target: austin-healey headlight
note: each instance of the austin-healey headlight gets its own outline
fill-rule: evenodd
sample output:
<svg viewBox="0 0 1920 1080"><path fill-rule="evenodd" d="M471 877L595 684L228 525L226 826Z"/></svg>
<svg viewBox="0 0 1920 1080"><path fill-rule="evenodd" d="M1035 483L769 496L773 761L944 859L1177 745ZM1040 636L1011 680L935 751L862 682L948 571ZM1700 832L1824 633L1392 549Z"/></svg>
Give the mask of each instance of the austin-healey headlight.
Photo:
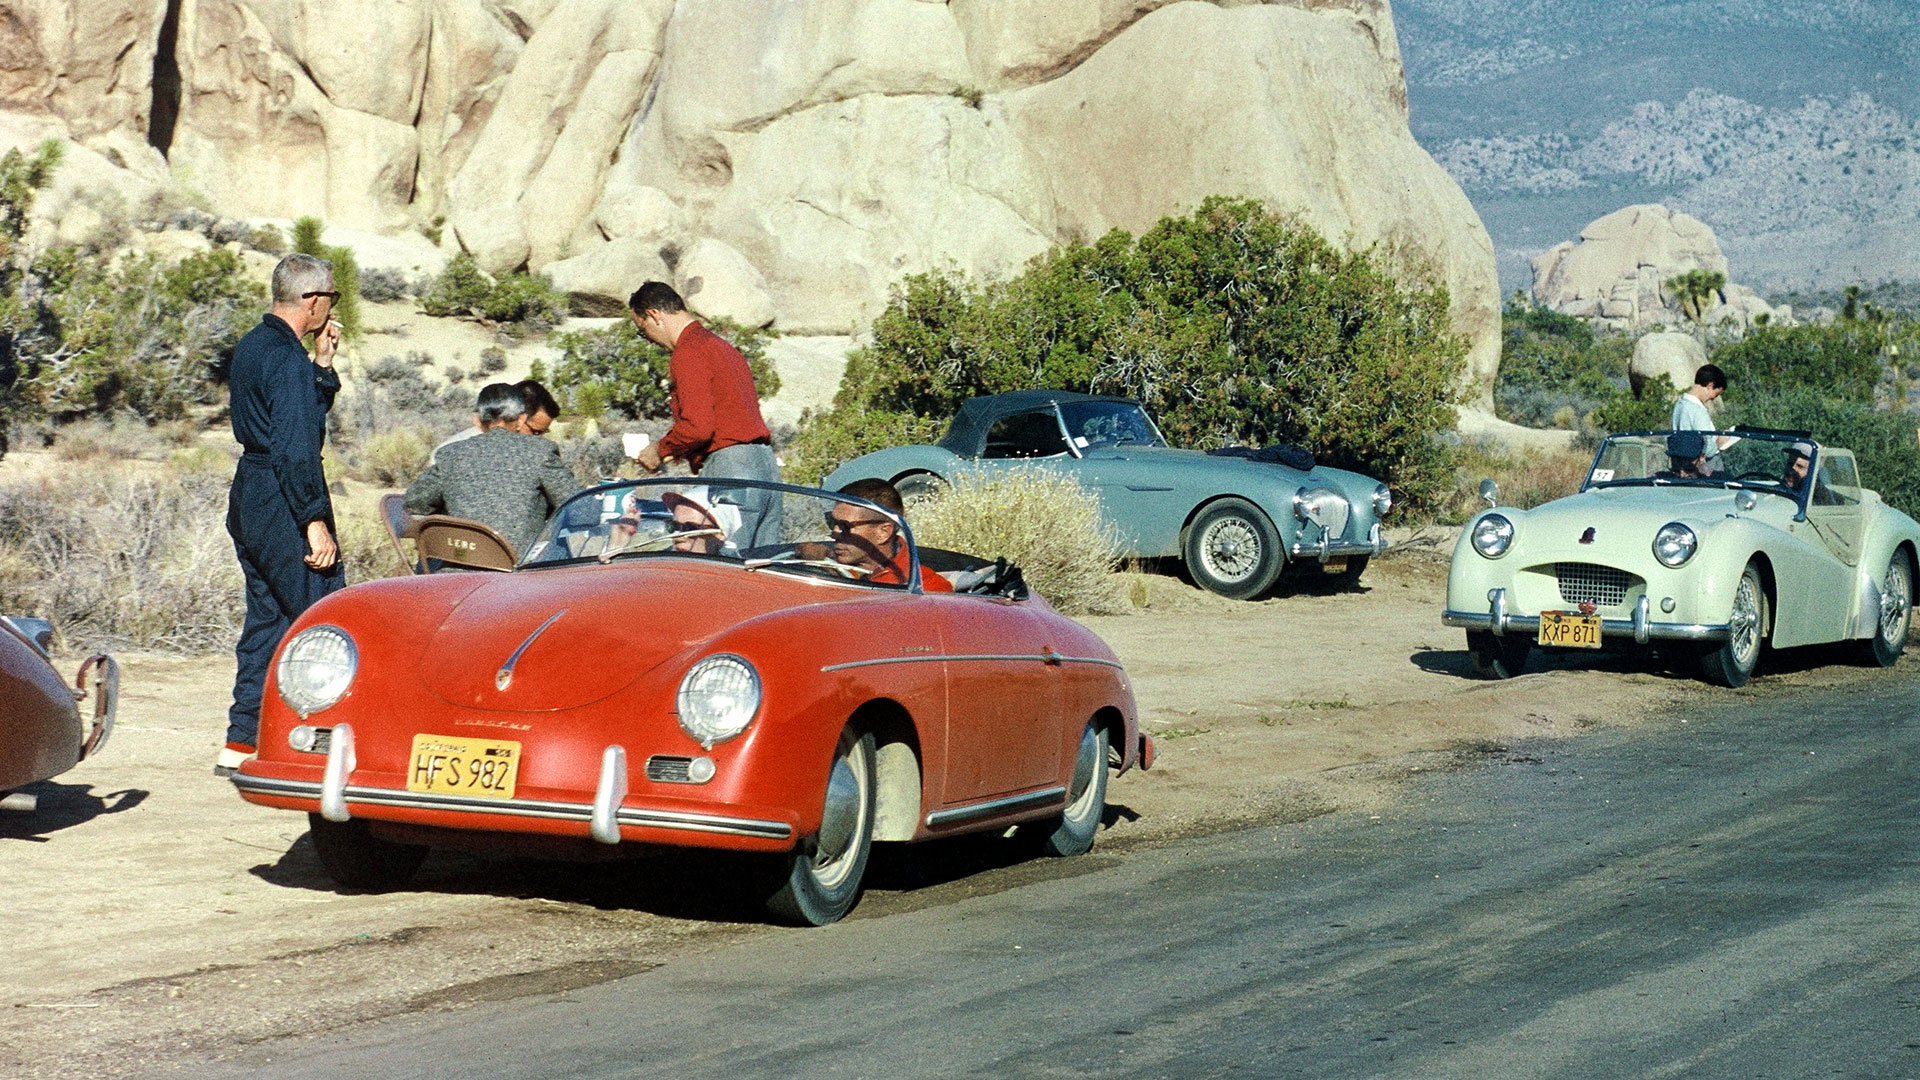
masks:
<svg viewBox="0 0 1920 1080"><path fill-rule="evenodd" d="M676 700L678 721L684 731L706 748L736 736L747 728L757 713L761 699L761 685L756 671L748 661L737 655L723 653L707 657L694 665L681 682Z"/></svg>
<svg viewBox="0 0 1920 1080"><path fill-rule="evenodd" d="M1680 567L1692 558L1698 547L1698 537L1692 529L1680 522L1670 522L1659 529L1653 541L1652 550L1658 560L1670 569Z"/></svg>
<svg viewBox="0 0 1920 1080"><path fill-rule="evenodd" d="M339 701L351 684L357 668L357 650L350 636L342 629L328 625L317 625L303 630L289 641L281 653L276 670L276 687L283 701L303 717L325 709Z"/></svg>
<svg viewBox="0 0 1920 1080"><path fill-rule="evenodd" d="M1484 557L1491 559L1499 558L1507 552L1514 538L1515 528L1509 519L1497 513L1488 513L1481 517L1473 527L1471 541L1475 550Z"/></svg>
<svg viewBox="0 0 1920 1080"><path fill-rule="evenodd" d="M1392 494L1388 486L1383 483L1377 485L1372 496L1373 507L1377 516L1383 518L1390 510L1393 504Z"/></svg>

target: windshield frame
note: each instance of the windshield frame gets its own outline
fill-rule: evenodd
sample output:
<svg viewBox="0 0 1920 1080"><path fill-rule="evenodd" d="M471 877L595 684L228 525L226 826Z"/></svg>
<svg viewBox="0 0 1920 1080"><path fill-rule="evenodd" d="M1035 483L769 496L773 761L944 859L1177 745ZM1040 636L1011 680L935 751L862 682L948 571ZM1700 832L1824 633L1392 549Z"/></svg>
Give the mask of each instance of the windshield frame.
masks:
<svg viewBox="0 0 1920 1080"><path fill-rule="evenodd" d="M1731 429L1699 432L1703 437L1712 438L1724 435L1757 442L1788 444L1804 441L1814 447L1808 468L1808 482L1798 493L1778 482L1698 477L1633 477L1618 479L1595 480L1593 474L1600 466L1610 444L1630 439L1664 438L1677 432L1673 429L1653 429L1618 432L1607 435L1596 449L1578 492L1610 488L1650 487L1697 487L1770 494L1789 499L1795 504L1794 521L1804 521L1820 466L1820 457L1825 448L1807 432L1735 427Z"/></svg>
<svg viewBox="0 0 1920 1080"><path fill-rule="evenodd" d="M582 500L598 499L611 490L626 492L650 488L679 489L703 485L770 490L782 495L793 494L857 506L880 514L895 525L908 550L905 592L922 595L920 552L911 528L903 516L869 500L815 487L740 478L685 476L651 476L638 478L606 480L575 493L549 515L536 540L516 561L514 573L597 564L598 555L585 555L529 562L536 551L543 554L554 541L553 532L564 511ZM783 570L779 565L749 566L751 560L668 549L655 552L635 552L634 556L693 558L722 565L733 565L745 570ZM842 583L861 584L894 592L903 591L901 586L863 582L848 578ZM807 580L835 580L812 574L805 574Z"/></svg>

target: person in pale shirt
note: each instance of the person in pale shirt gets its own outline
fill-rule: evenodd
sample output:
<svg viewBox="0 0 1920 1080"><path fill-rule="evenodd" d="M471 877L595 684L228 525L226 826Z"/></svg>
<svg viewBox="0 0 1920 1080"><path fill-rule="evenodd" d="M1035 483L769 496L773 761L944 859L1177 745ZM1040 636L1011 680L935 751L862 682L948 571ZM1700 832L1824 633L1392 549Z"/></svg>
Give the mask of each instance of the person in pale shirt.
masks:
<svg viewBox="0 0 1920 1080"><path fill-rule="evenodd" d="M1728 382L1724 373L1717 365L1705 364L1696 371L1693 386L1681 395L1674 405L1670 421L1670 429L1677 431L1698 431L1709 434L1719 429L1706 406L1724 393ZM1708 452L1703 475L1713 475L1719 472L1721 451L1737 442L1738 438L1729 434L1708 438Z"/></svg>

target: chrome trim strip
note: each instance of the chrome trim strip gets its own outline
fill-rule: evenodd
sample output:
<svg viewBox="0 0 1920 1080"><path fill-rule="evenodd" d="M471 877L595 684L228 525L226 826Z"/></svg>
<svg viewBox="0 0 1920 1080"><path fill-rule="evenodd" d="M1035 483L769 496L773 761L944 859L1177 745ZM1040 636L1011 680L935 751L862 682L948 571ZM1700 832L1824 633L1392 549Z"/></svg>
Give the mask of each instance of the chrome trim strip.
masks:
<svg viewBox="0 0 1920 1080"><path fill-rule="evenodd" d="M347 787L344 793L346 800L364 805L441 809L462 812L591 822L591 805L543 800L499 800L410 792L372 787ZM617 813L620 825L703 832L768 839L789 839L793 829L784 822L693 813L623 808ZM321 785L311 782L266 778L237 773L230 779L240 791L273 796L310 799L319 798Z"/></svg>
<svg viewBox="0 0 1920 1080"><path fill-rule="evenodd" d="M1329 557L1355 555L1375 555L1384 552L1389 546L1385 540L1376 538L1373 542L1309 543L1296 542L1289 546L1289 558L1296 558L1311 555L1323 561Z"/></svg>
<svg viewBox="0 0 1920 1080"><path fill-rule="evenodd" d="M1638 643L1661 640L1708 642L1726 641L1729 635L1728 624L1682 624L1647 622L1644 627L1645 639L1641 638L1632 619L1602 619L1602 637L1631 637ZM1493 630L1494 616L1487 612L1469 612L1447 609L1442 612L1442 625L1472 630ZM1512 615L1504 617L1506 629L1537 633L1539 616Z"/></svg>
<svg viewBox="0 0 1920 1080"><path fill-rule="evenodd" d="M590 834L595 841L615 846L622 840L616 813L629 792L625 751L621 745L609 745L604 749L601 769L590 817Z"/></svg>
<svg viewBox="0 0 1920 1080"><path fill-rule="evenodd" d="M346 822L351 816L345 797L348 781L357 764L354 743L354 734L350 724L342 723L332 729L328 754L319 793L320 813L327 821Z"/></svg>
<svg viewBox="0 0 1920 1080"><path fill-rule="evenodd" d="M970 661L1035 661L1047 664L1074 663L1094 664L1125 670L1121 663L1103 658L1074 656L1054 653L1050 654L974 654L958 655L924 654L853 661L825 666L819 669L824 673L869 666L940 661L947 662Z"/></svg>
<svg viewBox="0 0 1920 1080"><path fill-rule="evenodd" d="M561 609L553 614L530 634L515 650L496 674L496 689L504 691L511 682L515 666L524 651L556 621L566 613L568 609Z"/></svg>
<svg viewBox="0 0 1920 1080"><path fill-rule="evenodd" d="M1067 790L1064 786L1055 786L1039 791L993 799L965 806L931 812L926 815L925 823L930 829L1044 803L1064 802Z"/></svg>

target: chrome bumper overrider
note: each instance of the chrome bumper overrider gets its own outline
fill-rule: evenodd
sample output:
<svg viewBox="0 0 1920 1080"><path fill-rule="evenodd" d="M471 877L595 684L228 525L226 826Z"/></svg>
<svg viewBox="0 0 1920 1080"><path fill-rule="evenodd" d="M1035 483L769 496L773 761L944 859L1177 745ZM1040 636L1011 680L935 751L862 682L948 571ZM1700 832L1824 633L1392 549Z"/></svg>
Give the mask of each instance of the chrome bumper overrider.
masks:
<svg viewBox="0 0 1920 1080"><path fill-rule="evenodd" d="M1649 599L1643 595L1637 600L1631 619L1601 619L1602 637L1629 637L1638 645L1658 640L1709 642L1726 641L1729 636L1728 624L1687 624L1655 622L1649 619ZM1519 631L1531 635L1537 632L1540 621L1538 615L1510 615L1506 608L1505 589L1497 588L1489 591L1489 609L1483 613L1445 609L1441 616L1444 625L1472 630L1486 630L1500 637L1510 631Z"/></svg>
<svg viewBox="0 0 1920 1080"><path fill-rule="evenodd" d="M595 813L593 804L521 799L504 800L411 792L377 787L349 785L343 791L345 805L405 807L520 817L578 821L591 824ZM618 825L638 827L734 835L763 839L791 839L793 830L785 822L622 807L615 812ZM323 792L321 783L264 778L237 773L231 779L240 791L263 795L319 800Z"/></svg>
<svg viewBox="0 0 1920 1080"><path fill-rule="evenodd" d="M1289 557L1295 559L1312 556L1325 563L1329 558L1359 555L1377 555L1386 551L1389 545L1382 536L1380 524L1376 523L1370 527L1368 539L1362 542L1330 542L1324 534L1318 543L1294 542L1289 549Z"/></svg>

